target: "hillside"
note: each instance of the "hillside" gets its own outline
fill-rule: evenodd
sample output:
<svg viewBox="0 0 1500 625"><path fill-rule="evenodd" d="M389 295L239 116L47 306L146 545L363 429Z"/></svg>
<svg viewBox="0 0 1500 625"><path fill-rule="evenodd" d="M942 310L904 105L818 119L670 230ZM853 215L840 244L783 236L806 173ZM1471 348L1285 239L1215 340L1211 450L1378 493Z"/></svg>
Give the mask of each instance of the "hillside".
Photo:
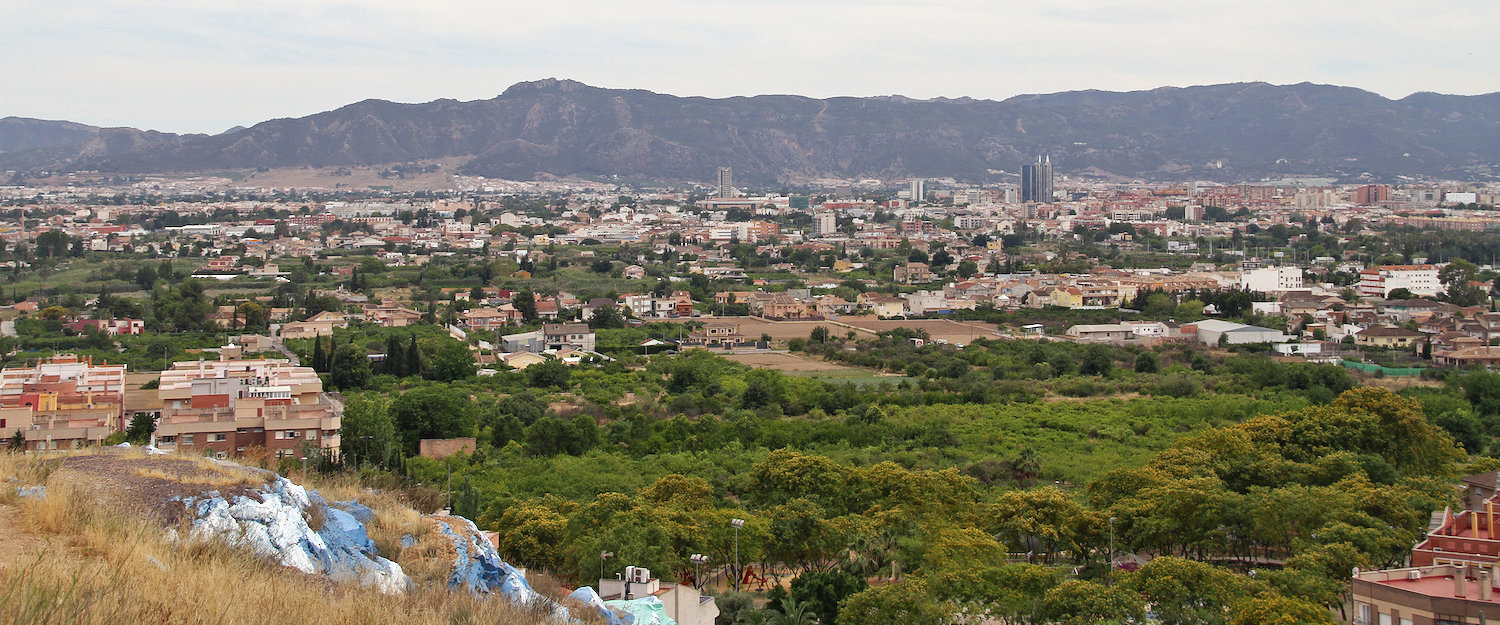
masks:
<svg viewBox="0 0 1500 625"><path fill-rule="evenodd" d="M607 622L589 606L535 591L520 572L503 562L469 520L440 513L424 515L410 507L411 495L372 490L345 483L321 483L323 494L349 497L337 502L268 471L202 458L109 448L86 454L0 455L0 566L0 621L19 623L285 623L451 623L460 618L489 623ZM264 610L268 597L276 597L277 610ZM170 587L170 596L153 592Z"/></svg>
<svg viewBox="0 0 1500 625"><path fill-rule="evenodd" d="M1049 153L1059 172L1151 178L1245 179L1291 174L1345 177L1419 175L1488 179L1500 172L1500 94L1455 96L1421 93L1394 101L1359 89L1309 84L1242 83L1121 93L1096 91L1020 96L1002 101L884 97L816 99L783 94L715 99L597 88L571 81L552 79L516 84L494 99L465 102L443 100L411 105L371 99L307 117L274 120L212 136L182 136L129 129L47 126L10 119L0 126L0 167L7 169L95 169L112 173L368 165L454 157L470 158L462 173L521 180L546 175L614 175L702 181L721 165L734 166L737 180L767 183L821 177L954 176L963 179L1000 181L1040 153Z"/></svg>

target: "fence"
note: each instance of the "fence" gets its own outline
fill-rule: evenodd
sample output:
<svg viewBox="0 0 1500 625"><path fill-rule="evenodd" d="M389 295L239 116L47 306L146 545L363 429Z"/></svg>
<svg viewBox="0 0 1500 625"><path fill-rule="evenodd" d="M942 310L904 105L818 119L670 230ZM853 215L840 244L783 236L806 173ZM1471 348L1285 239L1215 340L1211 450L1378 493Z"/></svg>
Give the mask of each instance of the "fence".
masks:
<svg viewBox="0 0 1500 625"><path fill-rule="evenodd" d="M1378 373L1387 376L1419 376L1427 369L1423 368L1398 368L1386 367L1349 360L1343 360L1342 363L1345 368L1351 369L1373 374Z"/></svg>

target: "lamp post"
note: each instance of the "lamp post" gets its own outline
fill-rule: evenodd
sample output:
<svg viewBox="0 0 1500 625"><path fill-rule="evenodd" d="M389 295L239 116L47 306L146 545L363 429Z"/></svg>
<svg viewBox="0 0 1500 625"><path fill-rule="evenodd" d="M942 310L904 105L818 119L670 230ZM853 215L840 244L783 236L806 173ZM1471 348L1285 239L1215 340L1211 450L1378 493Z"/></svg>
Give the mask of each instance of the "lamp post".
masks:
<svg viewBox="0 0 1500 625"><path fill-rule="evenodd" d="M1116 517L1109 517L1109 523L1110 539L1107 565L1106 578L1110 585L1112 585L1113 573L1113 553L1115 549L1115 529Z"/></svg>
<svg viewBox="0 0 1500 625"><path fill-rule="evenodd" d="M734 531L734 571L735 575L734 584L735 591L739 593L740 587L740 565L738 539L739 529L744 526L745 520L738 518L732 518L730 523Z"/></svg>
<svg viewBox="0 0 1500 625"><path fill-rule="evenodd" d="M694 585L695 589L701 590L703 586L701 574L701 568L708 560L707 556L700 554L692 554L689 559L695 566L695 570Z"/></svg>
<svg viewBox="0 0 1500 625"><path fill-rule="evenodd" d="M601 563L601 570L599 579L601 580L601 584L604 577L605 561L615 555L611 552L607 551L601 551L600 555Z"/></svg>

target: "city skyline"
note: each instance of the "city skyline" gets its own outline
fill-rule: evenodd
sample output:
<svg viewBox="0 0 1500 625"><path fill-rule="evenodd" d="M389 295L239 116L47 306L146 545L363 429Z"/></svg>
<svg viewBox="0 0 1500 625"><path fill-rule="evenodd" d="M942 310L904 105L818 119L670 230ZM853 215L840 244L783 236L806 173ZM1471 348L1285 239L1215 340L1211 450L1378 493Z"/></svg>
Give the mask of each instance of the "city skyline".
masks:
<svg viewBox="0 0 1500 625"><path fill-rule="evenodd" d="M0 114L179 132L221 132L233 126L315 113L370 98L409 102L490 99L511 83L553 76L603 86L712 97L789 93L814 97L888 95L998 99L1024 94L1093 89L1124 91L1232 82L1321 83L1352 86L1397 99L1419 90L1468 95L1500 91L1500 42L1483 31L1500 17L1500 7L1444 2L1410 6L1394 3L1364 4L1357 15L1346 9L1273 2L1251 8L1074 1L1043 6L1032 3L933 2L916 10L892 3L764 3L753 10L726 3L695 4L658 0L630 7L582 1L561 8L458 2L420 9L396 3L262 3L252 6L106 2L29 5L7 0L0 30L0 56L9 60L11 84L28 86L0 95ZM1411 29L1414 23L1445 24L1439 29ZM897 46L881 42L897 32L903 37ZM1391 35L1369 38L1372 28ZM1358 22L1362 28L1328 28Z"/></svg>

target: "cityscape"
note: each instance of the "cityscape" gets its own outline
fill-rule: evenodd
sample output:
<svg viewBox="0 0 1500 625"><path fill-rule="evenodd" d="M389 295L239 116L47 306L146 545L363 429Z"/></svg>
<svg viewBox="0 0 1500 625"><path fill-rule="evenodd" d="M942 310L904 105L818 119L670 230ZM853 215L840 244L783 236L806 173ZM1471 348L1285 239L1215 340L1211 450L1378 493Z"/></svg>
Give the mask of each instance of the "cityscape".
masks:
<svg viewBox="0 0 1500 625"><path fill-rule="evenodd" d="M1357 17L1336 6L1150 7L1094 2L1017 6L954 0L920 6L640 4L344 6L315 0L260 6L6 6L0 49L14 71L0 109L0 621L31 624L200 623L735 625L1484 625L1500 613L1500 114L1495 9L1482 6L1370 7Z"/></svg>

